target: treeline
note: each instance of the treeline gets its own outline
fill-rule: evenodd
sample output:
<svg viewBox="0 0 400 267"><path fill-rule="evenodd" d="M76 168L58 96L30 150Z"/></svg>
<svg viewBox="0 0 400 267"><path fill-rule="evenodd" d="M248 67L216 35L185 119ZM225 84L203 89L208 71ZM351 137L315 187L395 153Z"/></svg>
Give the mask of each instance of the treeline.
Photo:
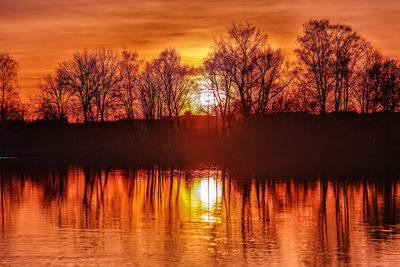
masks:
<svg viewBox="0 0 400 267"><path fill-rule="evenodd" d="M166 49L151 61L143 61L135 51L124 51L120 54L113 50L101 47L93 51L83 50L77 51L68 59L58 64L54 71L45 75L40 81L40 93L29 105L31 114L40 119L65 122L70 121L98 121L141 118L149 120L173 120L180 126L180 115L187 111L191 111L199 98L209 95L207 107L201 105L198 111L217 116L222 131L226 134L235 120L247 120L250 116L282 112L326 113L336 111L356 111L362 113L387 112L398 112L400 104L400 65L398 61L382 56L366 39L362 37L349 26L334 24L327 20L309 20L303 27L303 32L298 38L298 48L294 51L298 60L290 62L279 49L272 49L268 42L267 34L251 24L234 24L228 27L226 35L216 40L202 66L196 68L183 64L178 52L172 48ZM0 54L1 122L12 120L23 120L27 113L26 105L21 104L16 93L18 64L7 53Z"/></svg>

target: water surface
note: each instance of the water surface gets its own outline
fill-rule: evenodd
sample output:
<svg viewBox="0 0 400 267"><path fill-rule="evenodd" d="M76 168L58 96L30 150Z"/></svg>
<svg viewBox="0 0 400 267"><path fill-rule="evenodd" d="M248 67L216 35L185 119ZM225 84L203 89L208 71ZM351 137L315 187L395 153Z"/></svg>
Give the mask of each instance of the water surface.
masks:
<svg viewBox="0 0 400 267"><path fill-rule="evenodd" d="M255 265L284 266L314 266L318 265L335 266L400 266L400 246L399 185L397 177L322 177L318 175L307 177L280 177L265 175L254 175L249 171L224 169L214 166L200 165L189 167L162 167L122 169L69 166L59 167L14 167L1 166L0 265L11 266L111 266L205 266L232 266Z"/></svg>

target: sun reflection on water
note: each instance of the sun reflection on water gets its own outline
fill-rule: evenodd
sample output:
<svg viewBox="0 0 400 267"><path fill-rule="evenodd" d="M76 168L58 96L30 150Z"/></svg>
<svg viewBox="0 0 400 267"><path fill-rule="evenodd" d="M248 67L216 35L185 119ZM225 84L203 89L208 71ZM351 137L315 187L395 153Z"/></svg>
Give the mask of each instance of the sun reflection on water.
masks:
<svg viewBox="0 0 400 267"><path fill-rule="evenodd" d="M371 265L399 266L400 245L399 214L400 185L397 180L350 181L317 179L304 181L291 179L266 178L234 180L232 175L216 168L191 170L183 169L106 170L77 167L65 170L50 170L44 172L25 170L24 174L3 169L0 192L0 265L27 266L40 265L123 266L128 262L135 266L141 266L258 265L266 264L290 266L309 265L315 266L330 265L363 266L367 254Z"/></svg>
<svg viewBox="0 0 400 267"><path fill-rule="evenodd" d="M192 199L192 205L196 208L201 210L201 221L206 222L220 222L220 220L217 216L219 204L220 204L222 196L222 185L221 180L213 177L207 177L205 178L197 179L194 183L194 187Z"/></svg>

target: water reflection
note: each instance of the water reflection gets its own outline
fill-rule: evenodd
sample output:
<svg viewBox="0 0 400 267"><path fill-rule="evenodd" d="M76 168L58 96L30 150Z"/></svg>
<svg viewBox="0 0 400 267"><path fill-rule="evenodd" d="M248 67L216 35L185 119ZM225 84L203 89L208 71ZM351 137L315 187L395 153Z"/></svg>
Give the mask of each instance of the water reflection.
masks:
<svg viewBox="0 0 400 267"><path fill-rule="evenodd" d="M206 265L246 265L261 264L293 266L336 265L400 265L398 184L396 179L358 179L323 177L293 178L280 178L258 175L241 170L227 170L215 167L199 168L165 168L157 166L149 169L115 169L86 167L18 168L2 166L0 170L1 184L1 205L0 264L31 265L49 264L54 265Z"/></svg>

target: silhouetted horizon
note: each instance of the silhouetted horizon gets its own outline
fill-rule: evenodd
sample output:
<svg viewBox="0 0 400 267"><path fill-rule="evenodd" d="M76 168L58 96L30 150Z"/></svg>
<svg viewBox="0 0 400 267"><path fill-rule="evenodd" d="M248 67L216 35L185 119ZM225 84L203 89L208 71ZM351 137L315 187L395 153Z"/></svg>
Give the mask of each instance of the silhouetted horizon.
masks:
<svg viewBox="0 0 400 267"><path fill-rule="evenodd" d="M366 39L348 25L334 23L326 19L312 19L303 24L303 32L297 36L296 60L291 60L278 48L273 48L267 32L249 23L234 23L227 27L225 35L216 38L201 66L195 67L183 63L180 53L173 47L166 48L156 57L151 60L145 60L134 50L124 50L120 53L102 45L93 50L84 49L75 51L68 59L60 62L53 70L42 76L39 86L39 93L28 102L22 103L17 93L19 64L8 52L0 53L0 73L4 78L0 83L0 100L1 123L16 120L35 120L39 119L80 122L143 118L151 120L167 118L176 120L179 127L179 119L185 112L219 116L224 134L229 131L230 123L239 117L245 119L252 114L259 115L280 112L299 112L318 113L355 111L360 113L397 112L400 108L400 63L396 60L383 55Z"/></svg>

